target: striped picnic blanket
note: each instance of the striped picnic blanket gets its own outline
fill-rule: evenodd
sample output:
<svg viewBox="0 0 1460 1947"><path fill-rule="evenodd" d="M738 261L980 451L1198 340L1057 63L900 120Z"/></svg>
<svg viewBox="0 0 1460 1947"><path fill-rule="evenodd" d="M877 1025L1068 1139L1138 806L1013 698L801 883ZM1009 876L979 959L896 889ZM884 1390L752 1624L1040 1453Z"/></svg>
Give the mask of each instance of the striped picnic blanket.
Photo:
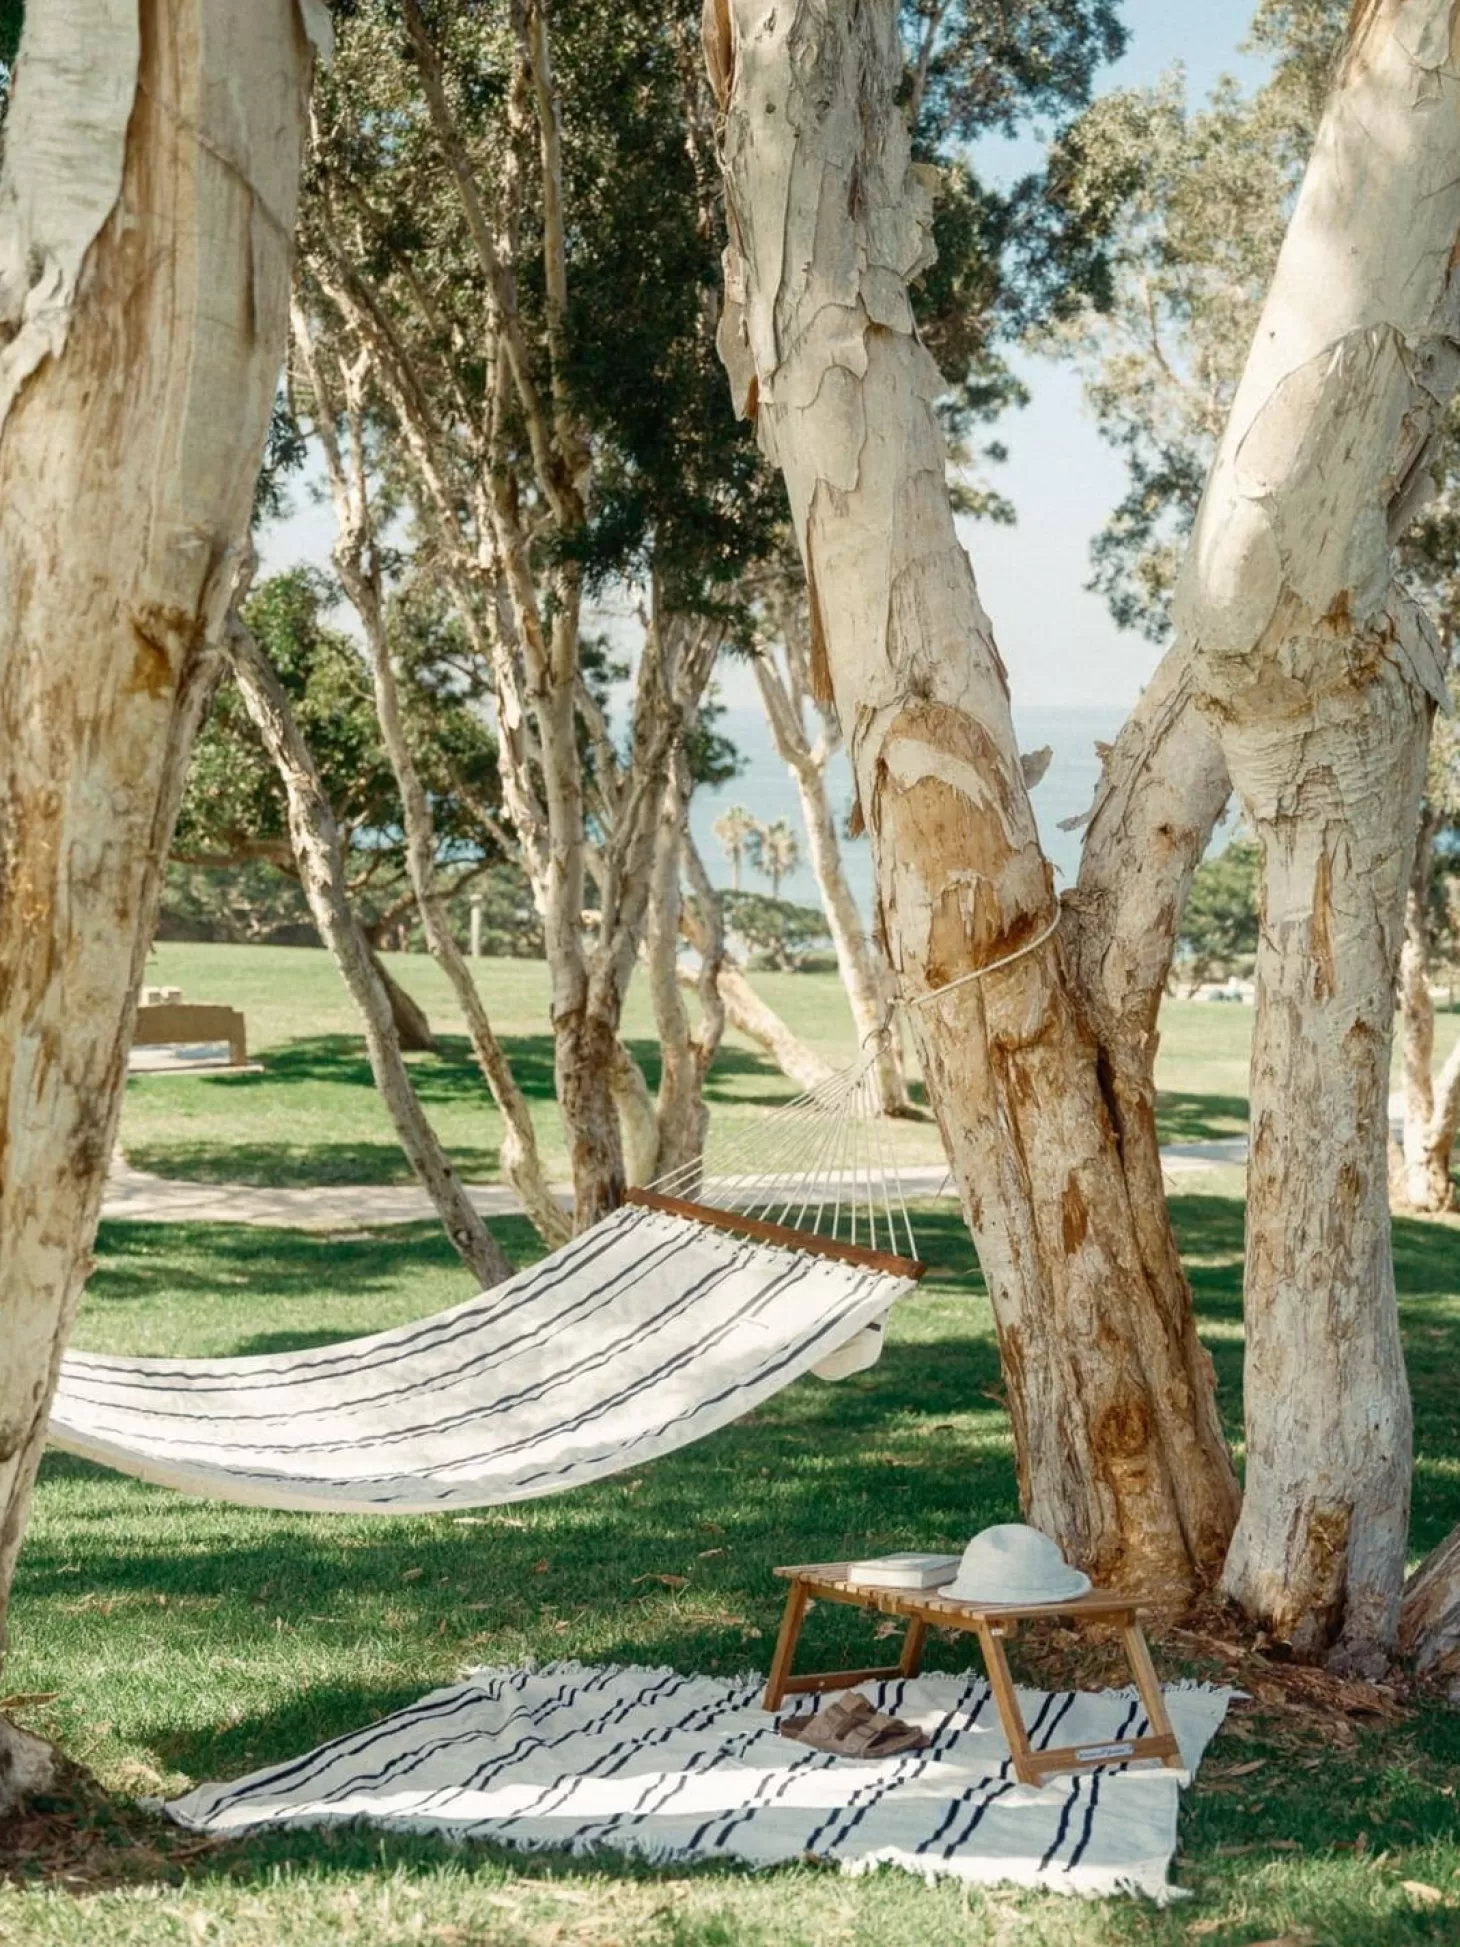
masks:
<svg viewBox="0 0 1460 1947"><path fill-rule="evenodd" d="M760 1703L765 1679L688 1676L662 1669L560 1663L537 1669L485 1668L366 1728L231 1784L206 1784L166 1807L186 1827L213 1833L350 1821L532 1848L619 1849L667 1862L722 1858L767 1865L815 1854L854 1872L889 1862L926 1875L951 1874L974 1882L1009 1881L1087 1895L1134 1889L1160 1901L1174 1896L1166 1878L1176 1842L1179 1791L1221 1725L1232 1691L1180 1684L1165 1692L1187 1771L1120 1765L1031 1787L1017 1783L984 1677L933 1675L861 1686L870 1702L926 1729L931 1747L899 1758L863 1761L833 1757L782 1737ZM1140 1734L1145 1723L1135 1692L1021 1693L1020 1701L1034 1745L1105 1743ZM801 1696L789 1707L800 1713L818 1708L823 1699Z"/></svg>

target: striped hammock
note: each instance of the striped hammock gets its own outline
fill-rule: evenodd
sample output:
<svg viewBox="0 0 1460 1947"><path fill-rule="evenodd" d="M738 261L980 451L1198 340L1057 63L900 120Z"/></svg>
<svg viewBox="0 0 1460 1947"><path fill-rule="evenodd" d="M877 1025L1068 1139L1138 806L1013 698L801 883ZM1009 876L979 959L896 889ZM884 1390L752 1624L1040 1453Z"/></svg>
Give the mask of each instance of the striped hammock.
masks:
<svg viewBox="0 0 1460 1947"><path fill-rule="evenodd" d="M169 1360L72 1353L65 1359L49 1425L52 1443L72 1453L184 1492L283 1509L403 1514L508 1503L558 1492L649 1461L727 1425L809 1371L834 1379L874 1362L889 1308L921 1274L901 1189L883 1152L867 1064L758 1123L712 1179L696 1164L632 1195L625 1207L507 1282L441 1314L363 1339L284 1354L240 1358Z"/></svg>

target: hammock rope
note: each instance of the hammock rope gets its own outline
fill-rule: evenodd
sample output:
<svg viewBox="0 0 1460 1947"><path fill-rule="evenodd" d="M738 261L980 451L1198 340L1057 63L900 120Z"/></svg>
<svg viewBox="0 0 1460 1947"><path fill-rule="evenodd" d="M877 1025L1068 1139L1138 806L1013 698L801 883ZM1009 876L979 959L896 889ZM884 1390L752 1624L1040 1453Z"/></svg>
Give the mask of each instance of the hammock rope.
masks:
<svg viewBox="0 0 1460 1947"><path fill-rule="evenodd" d="M631 1204L675 1213L732 1232L824 1252L851 1263L859 1258L916 1280L923 1271L897 1161L884 1140L874 1052L718 1145L709 1144L706 1157L690 1161L627 1193Z"/></svg>

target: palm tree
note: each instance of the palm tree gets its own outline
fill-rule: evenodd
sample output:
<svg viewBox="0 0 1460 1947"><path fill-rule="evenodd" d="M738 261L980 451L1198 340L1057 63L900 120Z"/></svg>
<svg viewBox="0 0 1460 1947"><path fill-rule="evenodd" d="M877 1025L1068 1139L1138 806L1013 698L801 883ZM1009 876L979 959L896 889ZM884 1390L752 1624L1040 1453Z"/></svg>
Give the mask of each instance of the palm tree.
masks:
<svg viewBox="0 0 1460 1947"><path fill-rule="evenodd" d="M754 866L772 880L772 897L778 899L783 879L795 871L800 862L800 846L798 838L787 820L779 819L767 826L757 825L748 840L747 850Z"/></svg>
<svg viewBox="0 0 1460 1947"><path fill-rule="evenodd" d="M713 831L730 861L732 874L732 887L737 893L741 888L741 861L761 828L759 823L745 807L737 805L729 808L714 824Z"/></svg>

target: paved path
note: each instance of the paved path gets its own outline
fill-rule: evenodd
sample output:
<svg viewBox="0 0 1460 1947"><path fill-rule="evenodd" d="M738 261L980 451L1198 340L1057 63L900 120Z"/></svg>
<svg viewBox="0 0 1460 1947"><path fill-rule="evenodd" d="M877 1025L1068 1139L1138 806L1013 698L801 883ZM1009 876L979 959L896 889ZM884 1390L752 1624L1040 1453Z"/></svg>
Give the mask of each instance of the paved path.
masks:
<svg viewBox="0 0 1460 1947"><path fill-rule="evenodd" d="M102 1212L103 1219L139 1222L221 1222L333 1232L434 1219L435 1212L426 1192L417 1185L338 1185L289 1188L187 1182L159 1177L132 1168L118 1155L114 1159ZM1177 1145L1162 1151L1163 1163L1171 1176L1246 1163L1245 1138L1219 1142ZM953 1194L947 1169L935 1165L909 1167L900 1174L905 1196L932 1200ZM519 1206L511 1190L501 1185L467 1186L471 1202L485 1216L516 1214ZM570 1186L557 1184L555 1191L566 1199Z"/></svg>

